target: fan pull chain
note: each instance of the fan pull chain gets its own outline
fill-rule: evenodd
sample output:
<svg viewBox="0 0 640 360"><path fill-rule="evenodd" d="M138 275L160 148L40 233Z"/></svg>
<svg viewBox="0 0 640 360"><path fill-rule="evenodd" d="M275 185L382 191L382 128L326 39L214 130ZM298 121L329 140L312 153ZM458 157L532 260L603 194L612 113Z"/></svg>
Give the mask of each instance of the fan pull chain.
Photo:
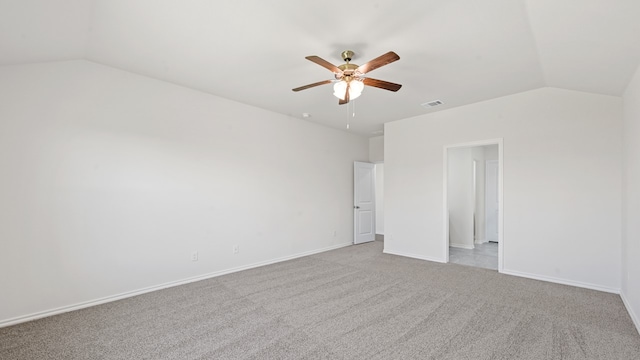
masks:
<svg viewBox="0 0 640 360"><path fill-rule="evenodd" d="M350 129L350 119L351 117L355 118L356 114L355 105L355 100L353 100L346 104L347 106L347 120L346 129ZM349 104L351 104L351 112L349 109Z"/></svg>
<svg viewBox="0 0 640 360"><path fill-rule="evenodd" d="M346 129L350 129L350 123L349 125L350 120L349 113L349 103L347 103L346 105L347 110L347 114Z"/></svg>

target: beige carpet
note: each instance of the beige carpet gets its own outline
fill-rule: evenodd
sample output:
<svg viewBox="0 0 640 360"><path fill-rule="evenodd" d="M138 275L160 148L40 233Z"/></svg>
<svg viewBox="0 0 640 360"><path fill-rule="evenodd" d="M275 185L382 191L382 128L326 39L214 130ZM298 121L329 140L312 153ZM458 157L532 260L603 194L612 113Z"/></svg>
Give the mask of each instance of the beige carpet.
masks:
<svg viewBox="0 0 640 360"><path fill-rule="evenodd" d="M0 329L0 359L455 359L640 359L640 338L619 297L615 295L503 275L493 271L452 264L439 264L382 254L382 243L377 241L194 283L11 327Z"/></svg>

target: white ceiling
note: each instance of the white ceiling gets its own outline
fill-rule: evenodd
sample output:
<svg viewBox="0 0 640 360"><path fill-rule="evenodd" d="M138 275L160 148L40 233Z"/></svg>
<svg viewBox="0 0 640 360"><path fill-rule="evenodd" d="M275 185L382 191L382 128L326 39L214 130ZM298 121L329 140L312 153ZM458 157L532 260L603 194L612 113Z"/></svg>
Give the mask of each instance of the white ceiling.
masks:
<svg viewBox="0 0 640 360"><path fill-rule="evenodd" d="M356 117L350 121L352 131L369 137L386 122L546 86L620 96L640 61L640 0L361 0L343 1L327 0L318 2L271 0L0 0L0 65L73 59L81 58L196 89L298 118L305 112L313 115L309 120L344 129L351 109L338 105L330 84L295 93L291 89L305 84L333 78L329 71L303 58L308 55L317 55L337 65L341 64L340 51L349 49L357 53L352 63L362 64L390 50L400 54L401 60L371 72L370 77L404 84L398 93L367 87L355 104ZM442 100L444 105L426 110L419 104L436 99Z"/></svg>

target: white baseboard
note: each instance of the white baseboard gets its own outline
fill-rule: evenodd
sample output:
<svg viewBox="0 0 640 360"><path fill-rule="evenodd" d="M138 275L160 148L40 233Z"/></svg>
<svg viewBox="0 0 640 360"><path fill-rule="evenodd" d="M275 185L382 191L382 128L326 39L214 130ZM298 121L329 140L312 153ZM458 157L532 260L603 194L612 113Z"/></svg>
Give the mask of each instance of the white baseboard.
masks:
<svg viewBox="0 0 640 360"><path fill-rule="evenodd" d="M42 318L60 314L102 304L127 298L151 292L220 276L241 271L285 261L316 254L344 247L351 246L351 242L332 246L265 261L210 273L148 287L79 303L12 318L0 320L0 328L18 324Z"/></svg>
<svg viewBox="0 0 640 360"><path fill-rule="evenodd" d="M470 245L458 244L450 243L449 245L450 247L466 249L473 250L475 248L474 245Z"/></svg>
<svg viewBox="0 0 640 360"><path fill-rule="evenodd" d="M400 252L385 249L384 248L383 253L387 254L400 256L412 258L429 261L441 263L446 263L443 259L424 256Z"/></svg>
<svg viewBox="0 0 640 360"><path fill-rule="evenodd" d="M636 313L634 311L626 297L624 292L622 290L620 294L620 295L623 302L640 336L640 319Z"/></svg>
<svg viewBox="0 0 640 360"><path fill-rule="evenodd" d="M620 294L620 288L612 288L594 284L581 282L558 278L533 274L517 271L503 269L501 272L503 274L510 275L548 282L555 283L583 288L599 291L616 294Z"/></svg>
<svg viewBox="0 0 640 360"><path fill-rule="evenodd" d="M484 244L489 242L488 240L482 239L476 239L474 243L477 244Z"/></svg>

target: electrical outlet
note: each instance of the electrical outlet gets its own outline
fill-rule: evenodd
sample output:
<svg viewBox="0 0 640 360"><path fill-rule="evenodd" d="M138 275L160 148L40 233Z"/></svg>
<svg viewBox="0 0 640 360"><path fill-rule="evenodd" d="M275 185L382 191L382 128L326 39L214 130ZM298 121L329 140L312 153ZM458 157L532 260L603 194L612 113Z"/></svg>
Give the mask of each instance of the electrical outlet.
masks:
<svg viewBox="0 0 640 360"><path fill-rule="evenodd" d="M198 261L198 253L199 252L195 251L193 253L192 251L191 257L191 261Z"/></svg>
<svg viewBox="0 0 640 360"><path fill-rule="evenodd" d="M333 235L333 237L337 237L337 232L338 231L334 230Z"/></svg>
<svg viewBox="0 0 640 360"><path fill-rule="evenodd" d="M235 254L239 254L239 245L235 245L233 248L233 253Z"/></svg>

